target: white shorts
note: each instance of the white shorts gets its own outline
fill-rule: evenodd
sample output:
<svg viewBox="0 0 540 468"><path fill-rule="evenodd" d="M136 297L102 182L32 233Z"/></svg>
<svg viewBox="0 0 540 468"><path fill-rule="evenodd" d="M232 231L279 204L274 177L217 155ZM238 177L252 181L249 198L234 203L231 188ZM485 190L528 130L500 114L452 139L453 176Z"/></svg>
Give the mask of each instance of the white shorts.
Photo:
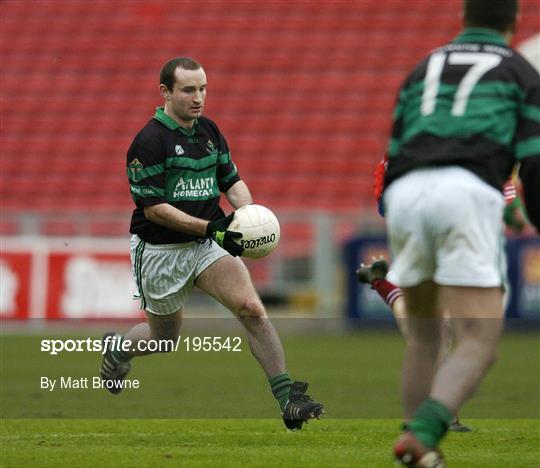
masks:
<svg viewBox="0 0 540 468"><path fill-rule="evenodd" d="M213 241L208 240L204 243L192 242L174 244L152 245L141 240L136 234L131 237L131 251L132 271L137 287L137 294L133 297L141 300L141 309L159 315L168 315L176 312L182 308L194 285L196 279L203 271L220 258L229 254Z"/></svg>
<svg viewBox="0 0 540 468"><path fill-rule="evenodd" d="M466 169L452 166L441 168L419 169L405 175L393 182L385 192L384 198L390 248L393 258L388 280L402 287L412 287L429 280L441 285L479 287L495 287L504 285L506 274L502 215L504 204L503 195Z"/></svg>

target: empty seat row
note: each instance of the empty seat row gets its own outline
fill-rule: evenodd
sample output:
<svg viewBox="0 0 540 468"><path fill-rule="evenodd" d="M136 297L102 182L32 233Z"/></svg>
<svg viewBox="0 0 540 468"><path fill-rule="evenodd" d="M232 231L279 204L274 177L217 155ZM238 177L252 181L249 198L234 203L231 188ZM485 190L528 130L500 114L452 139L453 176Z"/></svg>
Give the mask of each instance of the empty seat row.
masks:
<svg viewBox="0 0 540 468"><path fill-rule="evenodd" d="M31 10L18 0L2 1L2 137L2 160L0 168L0 195L4 209L16 212L129 212L133 207L125 176L125 155L132 139L161 103L158 90L158 68L172 56L187 55L201 60L209 76L207 115L216 121L228 139L234 159L259 202L280 209L310 208L329 211L356 212L363 206L372 210L372 170L386 149L396 92L409 68L432 48L459 32L459 3L454 0L380 0L376 2L348 2L331 0L305 1L237 2L221 1L172 3L168 0L107 2L51 0L32 3ZM537 32L540 16L537 0L523 0L518 40ZM78 227L56 220L44 230L58 235ZM119 233L119 227L104 223L87 228L93 233ZM15 224L0 223L0 232L14 232Z"/></svg>

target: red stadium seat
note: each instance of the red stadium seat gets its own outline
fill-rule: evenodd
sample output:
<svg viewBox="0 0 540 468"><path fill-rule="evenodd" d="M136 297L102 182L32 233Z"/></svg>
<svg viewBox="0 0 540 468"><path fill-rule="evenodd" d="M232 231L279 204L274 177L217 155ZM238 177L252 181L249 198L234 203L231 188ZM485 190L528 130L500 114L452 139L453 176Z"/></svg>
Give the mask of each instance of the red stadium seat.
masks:
<svg viewBox="0 0 540 468"><path fill-rule="evenodd" d="M228 137L234 159L258 200L277 208L309 208L357 213L362 206L372 210L372 170L386 149L396 92L408 68L435 46L458 33L460 3L453 0L424 1L381 0L377 2L338 2L331 0L312 2L184 2L181 8L172 8L167 0L116 2L98 2L50 0L32 3L31 10L20 8L20 1L3 2L2 23L4 41L0 46L3 60L1 192L3 207L9 210L49 212L98 210L104 212L132 209L124 169L126 152L135 133L145 124L160 103L157 82L158 69L170 56L189 55L201 60L207 70L209 82L207 111ZM536 0L523 0L519 39L535 34L540 18ZM89 228L95 234L121 233L120 227L97 223ZM67 224L58 223L45 229L52 234L73 231Z"/></svg>

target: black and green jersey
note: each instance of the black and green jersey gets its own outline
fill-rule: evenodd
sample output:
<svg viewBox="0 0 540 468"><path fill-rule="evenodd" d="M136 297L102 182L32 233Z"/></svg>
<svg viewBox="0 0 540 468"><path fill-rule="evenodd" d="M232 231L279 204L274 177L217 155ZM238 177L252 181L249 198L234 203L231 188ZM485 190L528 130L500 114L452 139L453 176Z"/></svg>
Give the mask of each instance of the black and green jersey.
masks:
<svg viewBox="0 0 540 468"><path fill-rule="evenodd" d="M507 46L502 36L492 30L476 28L466 30L452 42L431 52L429 56L417 65L402 85L395 110L391 141L388 150L389 161L385 182L385 186L409 171L422 167L456 165L468 169L492 186L500 190L510 175L516 161L522 162L520 174L524 183L529 179L529 205L534 204L540 211L540 188L532 188L532 179L539 175L540 159L540 78L537 71L519 54ZM540 178L533 185L540 186Z"/></svg>
<svg viewBox="0 0 540 468"><path fill-rule="evenodd" d="M227 142L214 122L204 116L197 119L191 131L186 130L166 114L162 108L157 108L155 115L138 134L129 148L127 156L127 173L132 197L136 205L132 216L130 232L137 235L146 242L153 244L181 243L194 240L195 236L172 230L147 220L144 214L144 207L163 203L167 203L193 216L208 220L215 220L225 215L219 205L220 192L225 192L240 179L237 169L231 159Z"/></svg>

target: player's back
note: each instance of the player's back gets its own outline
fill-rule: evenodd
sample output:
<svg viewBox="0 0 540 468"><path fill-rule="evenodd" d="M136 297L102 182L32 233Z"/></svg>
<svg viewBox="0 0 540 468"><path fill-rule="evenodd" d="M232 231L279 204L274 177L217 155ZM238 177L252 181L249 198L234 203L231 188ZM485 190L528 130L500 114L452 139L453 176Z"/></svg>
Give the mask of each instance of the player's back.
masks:
<svg viewBox="0 0 540 468"><path fill-rule="evenodd" d="M401 88L394 116L394 125L389 151L389 165L386 180L386 186L403 174L419 167L457 165L472 171L489 184L500 190L510 174L516 158L524 157L533 152L529 143L532 137L539 134L537 119L529 120L527 114L532 106L540 106L540 78L531 65L517 53L507 46L502 36L488 29L467 29L452 42L431 52L429 56L415 67Z"/></svg>

